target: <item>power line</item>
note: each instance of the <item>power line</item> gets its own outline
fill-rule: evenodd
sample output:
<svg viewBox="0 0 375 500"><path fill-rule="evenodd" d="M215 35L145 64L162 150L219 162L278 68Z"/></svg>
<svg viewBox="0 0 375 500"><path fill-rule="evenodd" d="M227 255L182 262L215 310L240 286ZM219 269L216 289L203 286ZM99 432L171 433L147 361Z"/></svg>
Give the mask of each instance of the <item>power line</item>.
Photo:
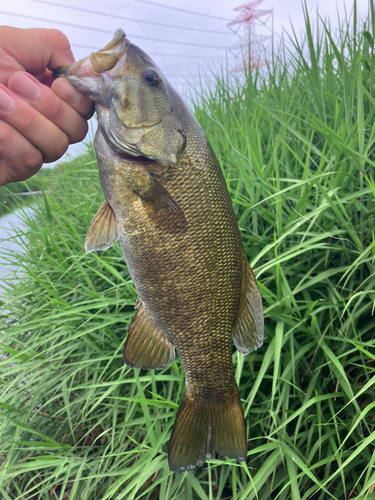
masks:
<svg viewBox="0 0 375 500"><path fill-rule="evenodd" d="M150 56L156 57L154 56L167 57L187 58L200 59L222 59L225 57L223 56L207 56L197 55L175 54L168 54L156 53L152 53L146 52ZM77 44L72 43L71 45L72 47L83 48L98 51L98 47L91 46L87 45ZM229 54L224 55L228 57Z"/></svg>
<svg viewBox="0 0 375 500"><path fill-rule="evenodd" d="M49 19L33 16L23 14L0 10L0 14L4 14L16 17L47 22L52 23L63 25L71 27L78 28L86 30L93 32L95 31L99 32L108 33L113 35L113 31L112 30L108 30L97 28L93 29L89 27L71 23Z"/></svg>
<svg viewBox="0 0 375 500"><path fill-rule="evenodd" d="M98 28L93 29L89 27L66 22L49 19L33 16L10 12L0 10L0 13L23 18L41 21L53 23L76 28L87 30L93 32L97 32L108 33L113 35L113 31L104 29ZM224 46L216 46L200 44L191 43L172 40L167 40L154 38L138 35L129 35L133 38L137 38L165 43L183 45L202 47L208 48L219 49L228 49Z"/></svg>
<svg viewBox="0 0 375 500"><path fill-rule="evenodd" d="M119 19L129 21L133 21L145 24L148 24L184 30L197 31L208 33L227 35L231 35L235 34L231 31L225 32L227 31L210 30L185 26L180 26L143 20L130 17L126 17L92 10L79 7L75 7L59 3L57 3L45 0L28 0L38 3L46 4L50 5L88 13Z"/></svg>
<svg viewBox="0 0 375 500"><path fill-rule="evenodd" d="M197 12L170 6L162 4L148 0L136 0L136 1L148 4L154 5L159 7L163 7L168 9L172 9L178 11L186 13L188 13L205 17L213 18L226 21L231 21L232 19L225 18Z"/></svg>
<svg viewBox="0 0 375 500"><path fill-rule="evenodd" d="M171 40L166 40L162 39L152 38L150 36L134 35L128 35L132 38L137 38L151 41L155 42L159 42L171 44L185 45L198 47L202 47L216 49L227 49L227 47L225 46L220 46L201 44Z"/></svg>

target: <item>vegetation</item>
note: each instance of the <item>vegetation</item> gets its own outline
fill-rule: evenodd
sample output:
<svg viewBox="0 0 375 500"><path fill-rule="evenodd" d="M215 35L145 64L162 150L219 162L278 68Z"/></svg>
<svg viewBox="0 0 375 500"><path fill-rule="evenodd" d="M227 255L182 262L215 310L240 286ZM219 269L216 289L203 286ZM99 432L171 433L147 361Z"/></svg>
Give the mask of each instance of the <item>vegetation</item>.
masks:
<svg viewBox="0 0 375 500"><path fill-rule="evenodd" d="M31 193L40 191L52 172L52 169L43 168L34 176L27 181L13 183L0 187L0 217L12 211L16 208L29 204L30 202L34 202L34 196L28 194Z"/></svg>
<svg viewBox="0 0 375 500"><path fill-rule="evenodd" d="M38 196L41 192L49 189L49 183L54 183L54 177L67 169L72 164L72 159L66 161L62 161L55 168L43 168L35 175L26 181L16 182L0 187L0 217L9 213L16 209L31 205L35 203L35 196ZM75 161L77 166L93 159L93 149L92 145L86 145L87 151L82 153Z"/></svg>
<svg viewBox="0 0 375 500"><path fill-rule="evenodd" d="M225 75L196 100L195 111L221 162L241 228L246 253L258 279L264 303L266 335L263 347L245 358L234 351L233 359L247 423L249 450L247 466L216 457L200 470L179 474L170 473L167 461L167 444L184 384L184 375L178 360L169 368L157 372L128 369L122 362L122 350L136 295L118 245L105 252L84 255L83 241L91 220L102 201L94 155L68 165L50 181L32 216L24 216L27 229L19 232L25 253L8 255L18 266L18 279L9 283L11 290L3 293L2 333L0 440L0 497L6 499L48 500L163 499L306 500L349 499L368 500L375 499L375 316L375 232L375 101L374 10L371 2L368 23L357 32L357 19L345 20L336 39L320 19L314 32L306 13L306 39L300 44L295 37L291 53L282 42L267 67L246 75L246 81L233 85L232 76Z"/></svg>

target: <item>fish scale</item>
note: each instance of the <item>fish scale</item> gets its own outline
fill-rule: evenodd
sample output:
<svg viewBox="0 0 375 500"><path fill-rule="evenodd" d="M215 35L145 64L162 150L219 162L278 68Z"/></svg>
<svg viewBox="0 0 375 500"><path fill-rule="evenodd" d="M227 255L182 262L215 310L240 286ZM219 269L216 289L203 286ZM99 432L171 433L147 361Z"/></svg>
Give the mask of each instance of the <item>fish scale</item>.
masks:
<svg viewBox="0 0 375 500"><path fill-rule="evenodd" d="M245 354L261 346L263 338L263 319L261 299L254 276L243 251L240 233L222 172L213 151L202 130L191 113L151 59L127 39L122 31L118 29L113 40L102 50L68 67L56 69L53 76L66 76L74 86L95 100L99 123L94 145L98 160L99 174L105 200L92 222L86 238L86 251L107 249L118 237L131 276L139 295L135 315L129 328L124 350L124 362L131 366L147 369L161 369L172 363L177 349L185 374L185 392L178 411L169 446L169 466L174 471L190 470L201 465L216 452L241 461L246 460L247 448L244 418L232 365L232 338L238 350Z"/></svg>

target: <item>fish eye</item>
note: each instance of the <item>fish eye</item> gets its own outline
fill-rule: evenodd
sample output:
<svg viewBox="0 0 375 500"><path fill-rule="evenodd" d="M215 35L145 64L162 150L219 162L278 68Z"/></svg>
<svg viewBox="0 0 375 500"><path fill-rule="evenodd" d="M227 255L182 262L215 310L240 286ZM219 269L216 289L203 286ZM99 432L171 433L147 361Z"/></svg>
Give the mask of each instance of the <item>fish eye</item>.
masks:
<svg viewBox="0 0 375 500"><path fill-rule="evenodd" d="M143 77L146 82L147 83L152 86L158 86L160 82L160 78L158 74L153 70L151 69L147 69L149 70L145 70L143 74Z"/></svg>

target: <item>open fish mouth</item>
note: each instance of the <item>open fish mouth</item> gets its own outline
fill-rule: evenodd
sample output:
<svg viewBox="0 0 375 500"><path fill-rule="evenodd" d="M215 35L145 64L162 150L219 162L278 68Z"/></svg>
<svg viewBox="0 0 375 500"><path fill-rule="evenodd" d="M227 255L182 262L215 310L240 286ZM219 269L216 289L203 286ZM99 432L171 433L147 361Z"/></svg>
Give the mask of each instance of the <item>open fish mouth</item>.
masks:
<svg viewBox="0 0 375 500"><path fill-rule="evenodd" d="M118 29L115 33L114 38L104 47L97 52L92 52L89 57L84 58L77 62L67 66L62 66L52 70L53 78L74 76L81 77L88 77L95 73L100 74L113 68L118 62L122 56L126 54L126 51L129 46L129 42L126 38L125 32L121 29Z"/></svg>
<svg viewBox="0 0 375 500"><path fill-rule="evenodd" d="M118 29L115 34L113 40L102 49L92 53L88 56L70 65L56 68L52 71L53 78L65 77L79 90L90 97L95 103L103 106L109 108L113 99L116 90L114 84L115 80L119 81L126 72L126 62L127 54L130 43L122 29Z"/></svg>

